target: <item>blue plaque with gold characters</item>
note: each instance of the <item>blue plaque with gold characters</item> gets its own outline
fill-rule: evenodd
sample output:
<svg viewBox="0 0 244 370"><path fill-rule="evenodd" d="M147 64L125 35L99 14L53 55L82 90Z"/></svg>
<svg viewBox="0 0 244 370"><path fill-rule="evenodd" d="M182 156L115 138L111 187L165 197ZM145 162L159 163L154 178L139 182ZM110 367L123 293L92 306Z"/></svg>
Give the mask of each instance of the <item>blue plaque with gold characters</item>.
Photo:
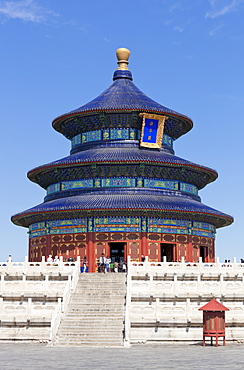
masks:
<svg viewBox="0 0 244 370"><path fill-rule="evenodd" d="M168 117L160 115L143 113L140 113L140 116L143 118L141 136L140 145L141 147L156 148L161 148L163 134L164 128L164 123L165 121Z"/></svg>

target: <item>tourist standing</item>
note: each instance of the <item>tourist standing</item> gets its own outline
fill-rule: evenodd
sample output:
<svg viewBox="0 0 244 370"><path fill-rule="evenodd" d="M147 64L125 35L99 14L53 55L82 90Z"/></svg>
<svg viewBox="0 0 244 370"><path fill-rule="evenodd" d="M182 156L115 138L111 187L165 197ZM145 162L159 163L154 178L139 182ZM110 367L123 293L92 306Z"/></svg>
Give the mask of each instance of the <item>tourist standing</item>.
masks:
<svg viewBox="0 0 244 370"><path fill-rule="evenodd" d="M12 262L12 256L10 254L7 259L7 262Z"/></svg>
<svg viewBox="0 0 244 370"><path fill-rule="evenodd" d="M114 263L114 272L117 273L118 273L118 263L116 260Z"/></svg>
<svg viewBox="0 0 244 370"><path fill-rule="evenodd" d="M104 253L102 253L102 254L99 261L100 265L100 272L104 272L105 274L105 270L106 256L105 258Z"/></svg>
<svg viewBox="0 0 244 370"><path fill-rule="evenodd" d="M50 254L47 259L48 264L49 263L52 263L53 261L52 255Z"/></svg>
<svg viewBox="0 0 244 370"><path fill-rule="evenodd" d="M86 256L84 256L83 263L83 273L86 273L88 262Z"/></svg>
<svg viewBox="0 0 244 370"><path fill-rule="evenodd" d="M123 262L124 261L120 261L118 265L118 272L122 272Z"/></svg>
<svg viewBox="0 0 244 370"><path fill-rule="evenodd" d="M126 273L127 269L126 263L124 260L122 267L122 272Z"/></svg>
<svg viewBox="0 0 244 370"><path fill-rule="evenodd" d="M58 266L59 264L59 259L58 255L56 255L53 262L54 262L55 266Z"/></svg>
<svg viewBox="0 0 244 370"><path fill-rule="evenodd" d="M110 267L111 259L108 255L105 262L105 273L110 272Z"/></svg>

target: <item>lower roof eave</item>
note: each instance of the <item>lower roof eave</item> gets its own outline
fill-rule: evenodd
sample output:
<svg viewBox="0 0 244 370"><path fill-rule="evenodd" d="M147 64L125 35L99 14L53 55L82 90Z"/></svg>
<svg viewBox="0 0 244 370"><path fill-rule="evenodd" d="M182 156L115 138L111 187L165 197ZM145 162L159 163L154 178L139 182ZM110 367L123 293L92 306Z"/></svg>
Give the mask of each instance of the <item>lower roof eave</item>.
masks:
<svg viewBox="0 0 244 370"><path fill-rule="evenodd" d="M213 224L217 228L228 226L232 224L234 220L232 216L226 214L220 215L216 215L212 213L204 212L187 211L150 208L135 208L131 209L123 208L115 208L111 209L105 208L94 208L92 209L76 208L74 209L52 210L32 212L20 213L12 216L11 221L16 225L26 227L34 223L57 219L68 218L103 216L140 216L160 218L180 219L205 222Z"/></svg>

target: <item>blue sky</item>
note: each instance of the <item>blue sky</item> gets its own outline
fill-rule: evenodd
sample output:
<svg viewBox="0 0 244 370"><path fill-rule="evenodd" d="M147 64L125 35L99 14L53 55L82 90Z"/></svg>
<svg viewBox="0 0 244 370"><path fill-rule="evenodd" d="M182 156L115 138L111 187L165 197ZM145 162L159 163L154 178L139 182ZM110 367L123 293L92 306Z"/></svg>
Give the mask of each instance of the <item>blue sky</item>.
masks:
<svg viewBox="0 0 244 370"><path fill-rule="evenodd" d="M117 66L115 52L118 47L128 47L131 51L129 67L133 74L134 82L142 91L161 104L191 117L194 123L193 129L174 143L175 155L218 170L219 178L200 192L201 200L208 205L235 217L233 226L218 229L216 241L216 254L222 260L233 257L244 258L242 231L244 220L242 188L244 180L243 159L243 123L244 91L243 87L244 31L243 27L244 11L244 0L125 0L121 2L110 0L69 0L40 0L0 1L0 71L1 75L0 92L1 132L1 185L0 261L5 261L8 254L12 254L15 261L23 260L27 252L27 229L16 226L9 221L12 215L42 202L46 191L26 178L27 171L37 166L69 155L70 142L52 128L51 121L59 115L72 110L92 100L111 84L113 73Z"/></svg>

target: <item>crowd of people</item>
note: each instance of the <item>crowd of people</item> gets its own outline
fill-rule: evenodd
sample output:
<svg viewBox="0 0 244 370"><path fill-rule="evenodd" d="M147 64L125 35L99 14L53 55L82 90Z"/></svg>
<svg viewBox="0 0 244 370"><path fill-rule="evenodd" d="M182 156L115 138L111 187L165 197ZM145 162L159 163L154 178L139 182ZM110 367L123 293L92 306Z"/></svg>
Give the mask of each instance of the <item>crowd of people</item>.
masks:
<svg viewBox="0 0 244 370"><path fill-rule="evenodd" d="M51 254L50 254L47 259L47 261L49 264L58 265L59 263L59 258L57 254L54 258L53 258Z"/></svg>
<svg viewBox="0 0 244 370"><path fill-rule="evenodd" d="M115 261L113 262L109 256L106 257L103 252L99 260L97 260L97 272L102 273L106 273L115 272L113 273L127 272L127 263L124 261ZM59 258L57 255L53 258L51 254L47 257L47 263L51 265L58 265L59 263ZM81 261L81 272L84 273L88 272L88 261L86 256L84 256L84 257ZM73 257L71 260L71 258L66 261L70 262L69 260L73 261Z"/></svg>
<svg viewBox="0 0 244 370"><path fill-rule="evenodd" d="M103 252L100 258L97 263L97 269L99 273L105 272L103 273L115 272L113 273L126 272L127 270L127 265L125 261L114 261L113 263L110 257L111 256L105 256Z"/></svg>

